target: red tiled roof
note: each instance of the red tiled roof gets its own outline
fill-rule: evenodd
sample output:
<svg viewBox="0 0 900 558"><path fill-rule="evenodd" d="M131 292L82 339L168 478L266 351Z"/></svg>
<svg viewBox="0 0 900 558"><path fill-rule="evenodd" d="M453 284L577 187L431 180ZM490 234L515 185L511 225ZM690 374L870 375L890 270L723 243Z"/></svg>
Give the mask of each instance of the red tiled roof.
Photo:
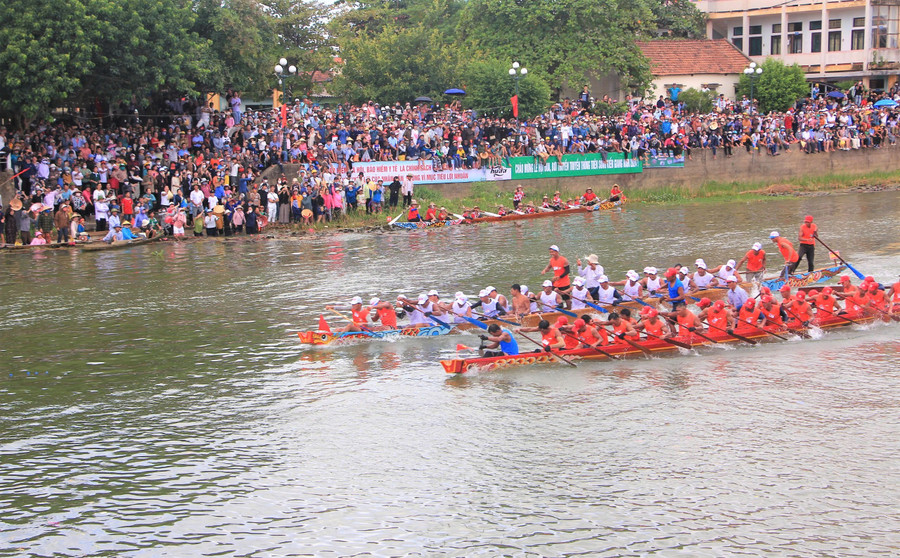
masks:
<svg viewBox="0 0 900 558"><path fill-rule="evenodd" d="M642 42L637 42L637 46L650 61L652 74L656 76L666 76L696 74L740 74L751 60L745 56L726 39L716 39L714 40L661 40Z"/></svg>

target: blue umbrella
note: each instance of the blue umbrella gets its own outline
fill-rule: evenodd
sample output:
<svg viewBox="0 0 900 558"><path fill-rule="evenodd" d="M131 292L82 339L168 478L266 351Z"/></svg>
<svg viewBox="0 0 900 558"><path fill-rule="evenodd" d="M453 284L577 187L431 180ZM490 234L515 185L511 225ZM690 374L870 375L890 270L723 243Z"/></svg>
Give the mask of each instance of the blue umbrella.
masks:
<svg viewBox="0 0 900 558"><path fill-rule="evenodd" d="M898 103L890 99L882 99L873 104L874 106L879 108L884 107L897 107Z"/></svg>
<svg viewBox="0 0 900 558"><path fill-rule="evenodd" d="M828 96L837 99L846 97L844 96L846 95L842 92L837 90L834 90L827 93Z"/></svg>
<svg viewBox="0 0 900 558"><path fill-rule="evenodd" d="M445 95L466 95L466 93L464 90L456 88L452 88L445 91L444 92Z"/></svg>

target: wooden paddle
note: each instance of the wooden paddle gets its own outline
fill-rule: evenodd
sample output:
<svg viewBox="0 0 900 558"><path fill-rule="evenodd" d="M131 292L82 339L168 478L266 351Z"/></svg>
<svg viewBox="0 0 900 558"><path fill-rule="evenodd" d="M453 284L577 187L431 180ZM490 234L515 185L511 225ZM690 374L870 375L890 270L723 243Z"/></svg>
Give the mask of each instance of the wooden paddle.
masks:
<svg viewBox="0 0 900 558"><path fill-rule="evenodd" d="M895 321L900 321L900 316L896 316L889 313L875 306L870 306L866 308L869 308L875 310L880 313L886 316ZM846 319L848 318L843 318Z"/></svg>
<svg viewBox="0 0 900 558"><path fill-rule="evenodd" d="M578 318L579 316L577 314L561 308L548 305L538 298L537 300L541 305L554 311L559 312L567 316L572 317Z"/></svg>
<svg viewBox="0 0 900 558"><path fill-rule="evenodd" d="M658 339L671 344L688 350L692 350L694 348L690 345L670 338L660 336L644 331L647 336L653 338Z"/></svg>
<svg viewBox="0 0 900 558"><path fill-rule="evenodd" d="M390 224L388 225L392 225L395 223L402 217L403 213L402 213L388 223Z"/></svg>
<svg viewBox="0 0 900 558"><path fill-rule="evenodd" d="M563 357L552 350L546 351L553 356L563 362L573 367L578 367L575 363ZM517 332L519 335L535 344L540 347L541 347L542 351L545 350L544 345L541 343L536 341L532 338L520 332Z"/></svg>
<svg viewBox="0 0 900 558"><path fill-rule="evenodd" d="M827 245L816 235L813 237L826 248L830 252L836 256L836 258L849 268L861 281L866 277L861 273L849 263L841 257L839 253L833 250Z"/></svg>
<svg viewBox="0 0 900 558"><path fill-rule="evenodd" d="M841 319L853 324L858 325L863 325L861 323L851 319L835 313L822 310L819 310L819 312L823 312L830 315Z"/></svg>
<svg viewBox="0 0 900 558"><path fill-rule="evenodd" d="M472 313L480 317L485 318L491 320L498 321L514 326L521 326L522 324L515 322L506 320L499 317L494 317L488 316L484 314L472 311Z"/></svg>
<svg viewBox="0 0 900 558"><path fill-rule="evenodd" d="M719 342L698 331L694 327L692 332L689 330L690 333L695 334L700 337L706 339L711 342L718 344ZM678 325L677 321L667 316L664 317L673 325Z"/></svg>
<svg viewBox="0 0 900 558"><path fill-rule="evenodd" d="M334 314L341 317L346 320L354 324L360 328L360 332L366 334L371 337L377 337L377 335L370 329L364 326L360 326L353 321L352 318L342 313L337 311L332 308L325 308Z"/></svg>
<svg viewBox="0 0 900 558"><path fill-rule="evenodd" d="M615 358L616 359L620 359L620 355L614 355L596 346L588 346L587 348L591 348L606 356L611 359ZM575 336L565 332L559 331L564 335L571 338L576 340L583 344L580 339Z"/></svg>
<svg viewBox="0 0 900 558"><path fill-rule="evenodd" d="M728 330L719 327L709 323L707 319L706 325L709 327L725 333L740 340L750 344L755 345L758 343L757 341L746 337Z"/></svg>

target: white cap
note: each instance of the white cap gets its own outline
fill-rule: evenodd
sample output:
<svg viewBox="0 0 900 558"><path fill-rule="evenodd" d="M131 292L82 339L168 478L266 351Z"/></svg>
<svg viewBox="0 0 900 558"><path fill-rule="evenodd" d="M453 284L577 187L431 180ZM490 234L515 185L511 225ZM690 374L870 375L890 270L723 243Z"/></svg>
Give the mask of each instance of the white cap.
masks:
<svg viewBox="0 0 900 558"><path fill-rule="evenodd" d="M629 279L633 281L637 281L639 278L639 274L634 270L627 270L626 275Z"/></svg>
<svg viewBox="0 0 900 558"><path fill-rule="evenodd" d="M651 266L645 269L645 272L651 274L657 274L657 268Z"/></svg>
<svg viewBox="0 0 900 558"><path fill-rule="evenodd" d="M454 298L458 298L456 299L463 298L467 298L462 291L458 291L454 293Z"/></svg>
<svg viewBox="0 0 900 558"><path fill-rule="evenodd" d="M550 280L546 280L542 282L542 287L552 287L553 285L551 281Z"/></svg>
<svg viewBox="0 0 900 558"><path fill-rule="evenodd" d="M426 294L420 294L418 298L418 304L423 304L427 302L427 298L428 298Z"/></svg>
<svg viewBox="0 0 900 558"><path fill-rule="evenodd" d="M726 262L726 266L732 268L734 268L736 265L736 261L732 259L731 259Z"/></svg>
<svg viewBox="0 0 900 558"><path fill-rule="evenodd" d="M737 282L737 279L734 275L730 276L726 279L726 282Z"/></svg>
<svg viewBox="0 0 900 558"><path fill-rule="evenodd" d="M427 294L427 296L439 296L439 295L438 291L434 290L430 290Z"/></svg>
<svg viewBox="0 0 900 558"><path fill-rule="evenodd" d="M527 286L523 285L521 285L521 292L523 295L527 295L529 291Z"/></svg>
<svg viewBox="0 0 900 558"><path fill-rule="evenodd" d="M356 296L352 298L350 302L351 305L362 304L362 298L358 296Z"/></svg>
<svg viewBox="0 0 900 558"><path fill-rule="evenodd" d="M608 282L608 277L605 275L601 275L600 277L599 275L598 282L601 283Z"/></svg>
<svg viewBox="0 0 900 558"><path fill-rule="evenodd" d="M398 295L397 298L398 301L403 301L401 300L405 299L405 296L401 294L402 295Z"/></svg>
<svg viewBox="0 0 900 558"><path fill-rule="evenodd" d="M464 303L468 301L468 297L464 294L461 292L457 292L455 295L455 300L461 303Z"/></svg>
<svg viewBox="0 0 900 558"><path fill-rule="evenodd" d="M689 274L690 272L690 271L686 266L685 268L684 266L679 269L679 272L685 275Z"/></svg>
<svg viewBox="0 0 900 558"><path fill-rule="evenodd" d="M482 289L479 293L479 297L488 297L490 293L490 291L485 290L487 289Z"/></svg>
<svg viewBox="0 0 900 558"><path fill-rule="evenodd" d="M704 259L700 258L699 257L696 261L695 259L695 264L697 267L701 267L705 269L707 267L705 262Z"/></svg>
<svg viewBox="0 0 900 558"><path fill-rule="evenodd" d="M381 300L377 297L370 298L369 305L373 306L378 304L380 301Z"/></svg>
<svg viewBox="0 0 900 558"><path fill-rule="evenodd" d="M708 269L706 264L704 263L706 262L702 262L698 264L696 264L699 270L700 269L704 269L704 270Z"/></svg>
<svg viewBox="0 0 900 558"><path fill-rule="evenodd" d="M779 237L781 235L776 231L772 231L770 234L770 239L773 238Z"/></svg>
<svg viewBox="0 0 900 558"><path fill-rule="evenodd" d="M574 279L573 282L576 285L582 286L586 283L585 282L584 278L579 276Z"/></svg>
<svg viewBox="0 0 900 558"><path fill-rule="evenodd" d="M762 249L762 247L761 243L757 242L752 245L752 249L757 251Z"/></svg>
<svg viewBox="0 0 900 558"><path fill-rule="evenodd" d="M488 291L489 292L496 291L496 288L492 286L489 286L484 289Z"/></svg>
<svg viewBox="0 0 900 558"><path fill-rule="evenodd" d="M549 250L551 250L559 252L559 249L557 245L551 245L549 248Z"/></svg>

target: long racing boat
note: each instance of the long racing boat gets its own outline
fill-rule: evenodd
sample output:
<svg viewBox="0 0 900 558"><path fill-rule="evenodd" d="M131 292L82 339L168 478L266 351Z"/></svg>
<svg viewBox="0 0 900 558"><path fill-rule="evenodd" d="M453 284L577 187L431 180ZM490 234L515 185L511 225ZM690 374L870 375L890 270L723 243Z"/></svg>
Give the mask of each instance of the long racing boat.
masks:
<svg viewBox="0 0 900 558"><path fill-rule="evenodd" d="M596 211L601 211L614 209L620 207L626 203L626 199L623 195L620 200L613 202L608 201L590 206L580 206L568 209L541 211L534 213L509 213L505 215L496 217L488 216L468 219L468 222L477 223L490 222L488 223L532 219L547 217L590 213Z"/></svg>
<svg viewBox="0 0 900 558"><path fill-rule="evenodd" d="M786 283L793 288L808 286L827 281L840 273L847 268L845 265L835 265L830 267L817 269L811 272L803 273L796 273L789 276L787 280L782 276L766 278L761 282L762 286L766 286L773 291L777 291Z"/></svg>
<svg viewBox="0 0 900 558"><path fill-rule="evenodd" d="M399 329L383 330L368 329L364 331L339 332L305 331L297 332L301 343L315 345L329 345L336 342L354 340L368 340L383 339L400 336L413 337L427 337L445 335L455 328L442 325L420 327L407 327Z"/></svg>

